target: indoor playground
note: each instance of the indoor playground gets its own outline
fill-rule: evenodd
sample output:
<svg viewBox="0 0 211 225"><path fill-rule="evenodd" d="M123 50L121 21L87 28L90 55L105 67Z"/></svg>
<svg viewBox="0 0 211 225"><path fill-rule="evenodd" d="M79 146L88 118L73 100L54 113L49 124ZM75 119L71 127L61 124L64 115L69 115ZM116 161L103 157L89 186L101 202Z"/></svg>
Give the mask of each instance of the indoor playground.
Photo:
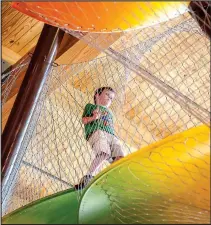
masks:
<svg viewBox="0 0 211 225"><path fill-rule="evenodd" d="M210 224L210 69L211 3L207 1L127 1L104 1L75 1L32 1L8 2L1 2L2 24L2 151L2 224ZM83 122L85 108L88 103L99 110L99 93L95 91L102 87L110 87L114 97L108 111L112 116L112 129L116 132L109 135L116 138L124 156L117 160L109 155L113 161L103 160L83 187L79 185L87 174L93 161L98 155L94 150L93 146L89 141L96 130L86 139L84 129L90 122ZM90 117L97 113L94 121L100 122L103 117L96 110ZM108 145L113 155L112 145ZM101 152L105 153L105 144Z"/></svg>

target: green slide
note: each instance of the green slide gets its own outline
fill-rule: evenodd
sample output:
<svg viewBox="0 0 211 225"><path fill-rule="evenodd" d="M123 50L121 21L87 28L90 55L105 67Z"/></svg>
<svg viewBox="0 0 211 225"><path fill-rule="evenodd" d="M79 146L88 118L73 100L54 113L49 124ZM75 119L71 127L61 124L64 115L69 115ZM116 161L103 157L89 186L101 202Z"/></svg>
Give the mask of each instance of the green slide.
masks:
<svg viewBox="0 0 211 225"><path fill-rule="evenodd" d="M2 223L5 224L61 224L78 224L78 210L79 206L78 195L72 188L63 192L60 192L27 205L3 217Z"/></svg>

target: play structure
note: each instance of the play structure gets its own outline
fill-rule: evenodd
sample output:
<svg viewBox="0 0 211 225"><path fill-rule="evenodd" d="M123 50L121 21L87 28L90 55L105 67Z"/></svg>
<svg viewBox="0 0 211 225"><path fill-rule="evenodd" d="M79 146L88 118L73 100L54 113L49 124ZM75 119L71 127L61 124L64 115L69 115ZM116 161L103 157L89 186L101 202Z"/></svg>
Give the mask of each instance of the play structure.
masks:
<svg viewBox="0 0 211 225"><path fill-rule="evenodd" d="M76 190L72 189L44 198L11 213L3 218L3 223L9 224L14 223L43 224L59 223L70 224L110 224L129 223L132 221L146 224L157 223L165 223L168 221L175 221L179 220L180 223L208 223L210 216L210 184L209 180L210 174L210 151L209 147L210 130L205 126L200 126L165 139L157 143L153 144L130 155L105 170L87 187L79 201L78 202Z"/></svg>
<svg viewBox="0 0 211 225"><path fill-rule="evenodd" d="M132 224L210 224L210 116L209 69L210 59L209 54L210 42L195 19L190 14L190 2L50 2L13 2L12 7L32 17L61 29L79 39L78 48L82 42L86 44L94 56L92 60L69 64L56 64L52 63L37 101L20 144L4 176L2 202L3 213L2 224L9 224ZM86 172L94 156L84 137L81 117L85 104L93 101L93 93L99 86L112 86L116 91L116 98L111 108L115 116L115 129L124 149L126 157L110 165L105 162L85 189L81 190L74 190L74 186ZM9 82L5 81L6 86L11 86ZM3 93L5 103L7 95Z"/></svg>
<svg viewBox="0 0 211 225"><path fill-rule="evenodd" d="M26 14L46 23L73 30L77 30L89 32L108 32L132 29L141 26L148 26L163 21L168 20L184 12L187 8L189 1L185 2L153 2L149 3L133 2L87 2L89 3L81 2L61 2L57 3L47 2L14 2L13 7Z"/></svg>

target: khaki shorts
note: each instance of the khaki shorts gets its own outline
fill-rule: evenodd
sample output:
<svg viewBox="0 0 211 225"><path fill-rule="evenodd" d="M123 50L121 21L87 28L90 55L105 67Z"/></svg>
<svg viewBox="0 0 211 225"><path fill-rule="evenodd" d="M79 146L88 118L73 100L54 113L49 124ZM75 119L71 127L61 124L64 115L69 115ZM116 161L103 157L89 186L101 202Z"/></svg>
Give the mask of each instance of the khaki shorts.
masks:
<svg viewBox="0 0 211 225"><path fill-rule="evenodd" d="M97 130L91 135L88 141L95 154L96 155L101 152L104 152L109 155L108 161L112 161L111 158L120 156L124 157L124 154L122 150L122 146L120 142L117 137L105 131L99 130Z"/></svg>

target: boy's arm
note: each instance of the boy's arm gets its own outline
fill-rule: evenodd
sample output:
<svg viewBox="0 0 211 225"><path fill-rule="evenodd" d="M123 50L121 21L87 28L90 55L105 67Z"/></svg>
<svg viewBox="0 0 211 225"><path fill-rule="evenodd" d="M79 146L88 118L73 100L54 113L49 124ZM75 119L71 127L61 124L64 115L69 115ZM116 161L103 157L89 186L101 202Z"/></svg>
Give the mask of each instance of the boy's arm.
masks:
<svg viewBox="0 0 211 225"><path fill-rule="evenodd" d="M92 116L85 116L85 114L82 118L82 123L85 125L92 122L93 121L99 119L101 115L99 108L95 109L92 113Z"/></svg>
<svg viewBox="0 0 211 225"><path fill-rule="evenodd" d="M93 116L91 117L83 117L82 119L82 123L85 125L92 122L93 121L97 119L93 118Z"/></svg>

